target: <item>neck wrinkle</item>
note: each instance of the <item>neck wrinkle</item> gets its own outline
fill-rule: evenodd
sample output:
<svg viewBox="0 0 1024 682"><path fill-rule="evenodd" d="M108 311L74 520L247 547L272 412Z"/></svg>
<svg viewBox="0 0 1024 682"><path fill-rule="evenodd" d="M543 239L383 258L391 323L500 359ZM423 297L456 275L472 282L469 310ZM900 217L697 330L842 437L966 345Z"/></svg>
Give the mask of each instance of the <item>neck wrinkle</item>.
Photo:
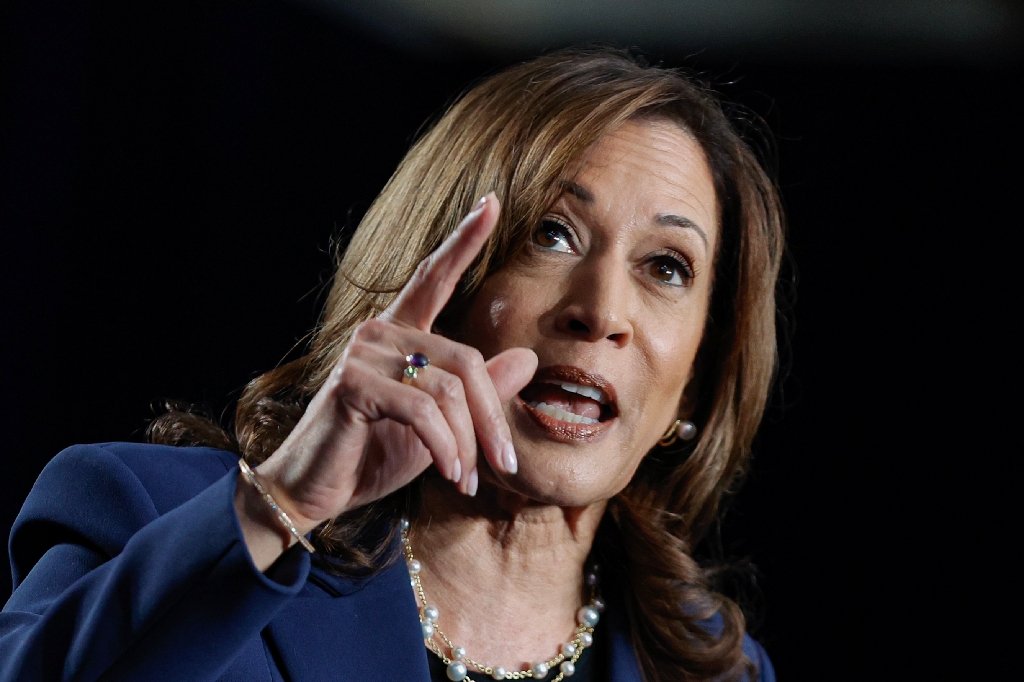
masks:
<svg viewBox="0 0 1024 682"><path fill-rule="evenodd" d="M421 509L409 532L413 551L424 566L420 576L428 601L440 608L439 626L455 644L466 647L469 657L484 663L517 670L535 660L553 658L562 642L570 640L576 623L574 614L585 602L584 571L606 504L601 503L582 508L542 506L483 485L477 499L455 494L443 480L424 484Z"/></svg>

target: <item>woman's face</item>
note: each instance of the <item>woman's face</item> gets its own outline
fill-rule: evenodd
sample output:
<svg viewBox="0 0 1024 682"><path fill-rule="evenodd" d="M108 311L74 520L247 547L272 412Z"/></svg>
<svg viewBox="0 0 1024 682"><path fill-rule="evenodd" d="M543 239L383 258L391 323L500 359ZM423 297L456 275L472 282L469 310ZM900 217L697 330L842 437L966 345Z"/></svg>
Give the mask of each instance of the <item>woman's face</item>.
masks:
<svg viewBox="0 0 1024 682"><path fill-rule="evenodd" d="M597 143L577 177L565 179L565 191L544 217L524 253L488 279L472 302L459 337L489 357L511 347L533 348L540 361L534 380L505 409L519 461L519 474L503 478L501 485L542 503L579 507L607 500L626 486L643 458L677 416L682 393L691 376L709 305L713 257L718 236L717 204L712 178L701 148L680 126L667 121L629 122Z"/></svg>

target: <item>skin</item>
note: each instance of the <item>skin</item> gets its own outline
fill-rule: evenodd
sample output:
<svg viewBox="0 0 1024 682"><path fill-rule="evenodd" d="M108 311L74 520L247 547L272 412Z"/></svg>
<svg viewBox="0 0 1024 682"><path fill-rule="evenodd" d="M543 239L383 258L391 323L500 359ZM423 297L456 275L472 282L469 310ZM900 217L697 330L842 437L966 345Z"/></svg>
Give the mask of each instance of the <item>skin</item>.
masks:
<svg viewBox="0 0 1024 682"><path fill-rule="evenodd" d="M304 533L324 520L404 486L433 462L444 477L425 479L422 508L410 533L428 598L441 609L440 627L474 659L514 669L553 655L575 628L575 612L583 604L583 567L608 500L627 485L643 458L673 422L701 340L710 297L713 256L718 237L717 206L712 178L699 145L674 122L629 122L601 140L548 214L525 253L488 279L466 313L457 340L429 334L432 323L496 222L499 206L492 195L422 267L383 317L361 326L337 368L282 447L256 472ZM569 438L545 425L518 395L538 371L553 366L571 366L600 377L614 388L615 414L592 433ZM263 571L292 543L247 484L239 482L236 507L254 563ZM397 382L409 348L423 351L433 363L410 387ZM477 441L487 463L476 463Z"/></svg>

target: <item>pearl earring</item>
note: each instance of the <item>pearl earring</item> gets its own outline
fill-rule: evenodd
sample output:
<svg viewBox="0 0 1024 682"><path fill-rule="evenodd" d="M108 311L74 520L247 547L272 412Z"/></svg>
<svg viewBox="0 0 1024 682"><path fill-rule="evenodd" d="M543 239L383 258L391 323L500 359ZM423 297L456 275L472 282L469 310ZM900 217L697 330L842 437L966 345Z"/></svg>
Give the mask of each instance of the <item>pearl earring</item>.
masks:
<svg viewBox="0 0 1024 682"><path fill-rule="evenodd" d="M690 441L696 436L697 428L694 423L688 420L677 419L669 428L658 442L661 447L667 447L673 444L677 439L681 439L685 441Z"/></svg>

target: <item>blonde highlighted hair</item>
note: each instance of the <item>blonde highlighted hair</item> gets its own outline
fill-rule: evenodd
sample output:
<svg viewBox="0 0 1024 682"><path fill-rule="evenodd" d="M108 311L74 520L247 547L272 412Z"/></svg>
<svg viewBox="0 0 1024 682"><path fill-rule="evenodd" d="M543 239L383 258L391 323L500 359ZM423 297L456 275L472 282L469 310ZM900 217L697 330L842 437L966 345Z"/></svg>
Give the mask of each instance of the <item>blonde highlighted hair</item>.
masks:
<svg viewBox="0 0 1024 682"><path fill-rule="evenodd" d="M654 119L676 122L701 145L714 180L720 214L720 235L709 316L686 399L686 414L701 427L699 440L676 453L657 448L645 458L632 482L609 503L609 518L617 527L628 585L626 593L634 644L647 679L654 681L736 678L752 668L741 649L745 620L735 603L710 589L707 575L690 554L717 515L722 498L745 469L776 369L775 290L783 249L783 219L776 188L709 90L678 71L641 65L624 52L598 48L560 51L510 68L474 86L413 146L362 220L342 257L320 322L306 355L252 380L238 402L233 435L188 410L172 409L150 424L150 438L156 442L211 445L237 451L254 465L276 451L342 354L354 328L384 309L409 279L418 263L441 244L481 195L494 190L504 206L497 229L465 277L451 309L470 299L483 281L517 253L562 191L560 180L571 177L594 142L627 120ZM316 538L323 551L348 565L376 567L391 537L367 529L392 523L407 497L395 495L324 525ZM712 633L703 621L718 612L723 625Z"/></svg>

